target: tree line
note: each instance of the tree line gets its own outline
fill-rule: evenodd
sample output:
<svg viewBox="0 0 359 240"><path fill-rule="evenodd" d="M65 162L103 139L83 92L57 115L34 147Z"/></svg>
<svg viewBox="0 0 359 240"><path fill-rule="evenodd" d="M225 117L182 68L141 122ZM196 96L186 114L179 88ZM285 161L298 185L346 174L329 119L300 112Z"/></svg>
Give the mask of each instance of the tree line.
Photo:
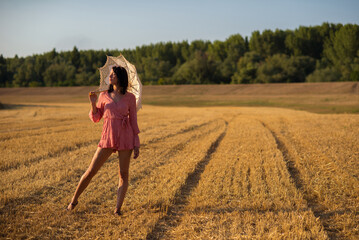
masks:
<svg viewBox="0 0 359 240"><path fill-rule="evenodd" d="M114 50L78 50L76 46L71 51L57 52L55 48L51 52L24 57L5 58L0 54L0 87L74 86L98 85L100 77L98 69L106 63L106 55L117 56L121 53L136 66L138 73L143 84L147 85L178 84L226 84L310 82L337 81L359 81L359 25L353 24L340 24L324 23L318 26L301 26L294 30L274 30L254 31L249 39L238 34L232 35L224 41L205 41L201 40L176 42L162 42L154 44L139 46L134 49Z"/></svg>

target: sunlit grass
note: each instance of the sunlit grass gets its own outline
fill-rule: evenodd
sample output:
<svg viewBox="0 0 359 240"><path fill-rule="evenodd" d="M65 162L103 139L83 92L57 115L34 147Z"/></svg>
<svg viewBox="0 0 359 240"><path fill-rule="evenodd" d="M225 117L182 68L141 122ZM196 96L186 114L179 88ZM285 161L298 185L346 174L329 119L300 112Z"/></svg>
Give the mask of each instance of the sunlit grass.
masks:
<svg viewBox="0 0 359 240"><path fill-rule="evenodd" d="M221 102L217 96L191 96L174 103L176 98L168 98L167 106L156 106L144 105L138 116L141 143L140 158L131 161L130 172L130 184L123 208L123 217L111 215L116 202L116 187L118 183L118 160L116 155L112 155L99 172L79 200L79 204L74 212L69 213L64 210L71 198L79 179L88 166L100 139L102 123L94 124L88 119L89 103L68 103L60 101L60 97L49 97L48 103L44 97L33 97L33 101L17 99L11 108L0 110L0 172L0 236L5 239L120 239L296 239L357 239L359 235L359 164L359 116L355 114L320 114L286 109L285 104L308 110L311 100L317 99L315 110L321 104L329 109L338 107L333 101L350 104L355 100L342 96L329 96L305 100L303 96L297 106L292 97L278 96L266 99L242 99L244 106L227 106L225 101L232 101L230 105L237 105L236 101L228 96ZM165 101L165 96L156 96L157 100ZM192 103L191 107L174 106ZM210 101L218 101L214 107Z"/></svg>

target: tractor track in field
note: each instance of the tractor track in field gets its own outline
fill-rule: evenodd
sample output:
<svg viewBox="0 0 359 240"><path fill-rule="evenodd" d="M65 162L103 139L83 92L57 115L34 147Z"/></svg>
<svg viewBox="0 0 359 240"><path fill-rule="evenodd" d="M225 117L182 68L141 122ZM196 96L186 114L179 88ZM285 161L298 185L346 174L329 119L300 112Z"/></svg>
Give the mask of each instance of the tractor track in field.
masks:
<svg viewBox="0 0 359 240"><path fill-rule="evenodd" d="M74 127L67 129L53 130L50 128L48 128L46 132L34 133L24 133L23 135L11 136L7 136L0 138L0 142L21 138L23 138L26 134L26 137L33 137L47 135L52 134L56 134L66 132L74 131L76 126L76 129L76 130L80 130L79 129L76 125L75 127ZM89 128L83 127L81 129L87 130ZM53 128L55 128L54 126Z"/></svg>
<svg viewBox="0 0 359 240"><path fill-rule="evenodd" d="M131 192L138 187L137 183L150 174L155 169L169 163L167 160L168 159L175 155L180 153L185 147L188 144L194 141L201 139L201 138L218 130L219 126L216 126L204 132L201 131L199 134L195 134L188 136L186 140L179 143L175 145L166 151L157 158L163 161L157 162L152 162L154 163L142 169L142 170L136 173L136 176L130 178L129 180L132 187ZM211 121L195 128L191 128L190 130L180 131L180 134L186 133L195 130L197 130L210 124L216 121ZM110 181L115 177L116 173L110 177L103 181L101 185L104 185ZM101 196L105 195L105 191L103 193L97 196L101 198ZM178 136L178 134L174 134L172 137Z"/></svg>
<svg viewBox="0 0 359 240"><path fill-rule="evenodd" d="M54 157L59 156L64 152L69 152L74 151L80 148L89 146L89 145L97 143L101 140L98 138L99 139L83 142L77 143L72 146L66 146L51 152L25 160L22 162L18 162L11 165L5 166L1 166L0 168L0 172L4 172L13 169L15 169L21 166L28 166L32 164L37 163L43 160ZM141 144L141 147L145 147L149 144L152 144L175 136L181 134L191 131L198 128L202 127L211 123L216 120L212 120L198 125L192 125L186 128L174 133L171 133L162 137L160 137L149 140L149 142L145 144Z"/></svg>
<svg viewBox="0 0 359 240"><path fill-rule="evenodd" d="M153 126L147 126L145 129L141 130L141 133L145 133L151 130L156 129L163 127L165 127L169 125L176 125L176 124L180 125L187 122L192 119L186 119L184 120L168 121L169 122L161 123L157 124Z"/></svg>
<svg viewBox="0 0 359 240"><path fill-rule="evenodd" d="M173 200L173 204L168 207L166 215L159 219L154 226L152 230L147 234L146 239L158 239L171 229L176 227L179 223L185 207L188 203L188 199L191 195L192 191L196 188L198 184L202 174L210 161L213 155L216 151L220 143L226 134L228 122L226 120L224 125L226 125L224 130L211 145L207 150L206 155L197 163L195 168L192 172L188 174L184 184L178 191Z"/></svg>
<svg viewBox="0 0 359 240"><path fill-rule="evenodd" d="M284 161L293 183L298 191L302 193L303 198L306 200L308 208L313 213L316 218L320 219L320 222L329 239L337 239L336 233L332 232L328 225L328 223L323 216L325 216L324 212L326 209L319 201L318 199L313 197L309 198L308 195L309 189L305 185L301 178L300 173L298 169L295 164L295 158L290 154L285 142L281 140L275 132L264 123L259 120L259 121L263 126L265 128L270 132L276 143L277 149L281 152ZM315 196L312 193L311 196Z"/></svg>
<svg viewBox="0 0 359 240"><path fill-rule="evenodd" d="M167 150L165 154L158 157L160 159L159 161L155 161L150 165L144 168L141 172L137 173L139 175L134 177L130 178L130 185L134 185L144 177L148 174L149 174L155 169L169 162L166 160L177 154L189 143L197 140L217 130L218 128L219 127L215 127L207 131L203 132L202 132L193 136L189 136L184 143L183 141L175 145L168 150ZM209 124L211 123L206 124L202 124L202 126L195 128L197 129L201 127L203 127ZM184 132L182 130L181 134L187 132L189 131L187 130ZM173 135L172 137L179 135L177 134L178 135ZM191 131L193 130L195 129L191 129Z"/></svg>
<svg viewBox="0 0 359 240"><path fill-rule="evenodd" d="M23 211L21 207L24 203L31 204L41 205L47 201L47 196L52 196L57 194L59 190L64 188L66 186L70 186L68 178L77 179L84 171L77 171L66 179L63 179L57 183L51 186L45 186L38 189L26 196L19 198L13 199L9 199L0 209L0 213L1 215L20 212ZM224 137L224 133L222 133L219 138L215 141L207 151L206 157L198 163L193 173L188 176L185 186L180 189L180 195L175 198L177 203L180 198L181 194L187 194L189 197L190 191L196 186L190 187L190 182L195 181L198 185L199 178L209 160L211 155L217 147L220 141ZM219 128L215 127L203 133L196 135L192 141L197 140L207 134L217 130ZM190 127L186 129L176 133L179 134L193 130L194 128ZM180 143L172 148L178 148L180 149L184 147L184 143ZM205 126L210 123L206 123L199 125L201 126L196 125L195 129ZM110 181L113 178L109 177L103 183ZM175 136L177 134L171 134L167 138ZM136 179L132 179L139 182L140 178ZM90 143L97 142L96 140ZM170 154L171 151L166 154ZM63 206L64 208L67 206Z"/></svg>
<svg viewBox="0 0 359 240"><path fill-rule="evenodd" d="M45 194L55 194L58 189L63 187L68 180L64 179L52 186L45 186L40 188L26 196L16 199L9 199L5 204L0 210L0 213L3 213L10 209L15 209L13 207L25 202L42 204ZM184 143L182 142L177 144L167 151L164 156L161 156L161 158L166 158L170 157L176 153L184 148L187 143L192 141L197 140L205 135L215 131L219 127L215 127L207 131L194 136L189 136L190 139ZM91 144L95 144L99 140L95 140L87 142L78 145L72 148L65 147L57 151L50 154L33 159L31 162L27 162L25 166L35 162L38 162L47 158L57 156L66 150L68 152L77 150L81 147L85 147ZM166 136L162 139L167 139L171 137L177 136L178 134L182 134L205 126L209 124L214 121L210 121L199 125L191 126L185 129ZM139 176L131 178L130 177L131 185L141 180L146 174L146 172L150 172L154 167L158 167L166 163L162 162L155 166L151 164L150 169L144 169ZM77 172L72 175L67 177L80 177L83 172ZM15 168L20 165L24 165L24 163L12 167L10 168Z"/></svg>
<svg viewBox="0 0 359 240"><path fill-rule="evenodd" d="M71 152L76 150L80 148L89 146L89 145L97 143L99 140L95 139L97 140L92 140L84 142L77 143L71 146L66 146L56 150L57 151L49 152L46 154L31 158L22 162L19 162L15 164L8 166L4 166L0 167L0 172L4 172L13 169L15 169L21 166L25 166L26 167L32 164L37 163L43 160L54 157L60 156L65 152Z"/></svg>
<svg viewBox="0 0 359 240"><path fill-rule="evenodd" d="M192 125L177 132L168 134L168 135L161 137L154 138L150 140L145 144L141 145L142 146L146 146L146 145L155 143L178 135L186 133L193 130L197 129L206 125L208 125L217 120L210 120L212 121L205 122L201 124L196 125Z"/></svg>

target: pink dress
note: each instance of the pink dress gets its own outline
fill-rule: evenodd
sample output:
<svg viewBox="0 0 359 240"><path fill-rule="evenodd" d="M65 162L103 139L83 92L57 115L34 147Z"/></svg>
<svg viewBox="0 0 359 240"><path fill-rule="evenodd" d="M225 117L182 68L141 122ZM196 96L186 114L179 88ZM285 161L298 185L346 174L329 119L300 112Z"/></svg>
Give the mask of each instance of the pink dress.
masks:
<svg viewBox="0 0 359 240"><path fill-rule="evenodd" d="M117 103L112 99L107 91L100 93L96 106L97 108L97 113L95 114L90 110L89 116L92 121L96 123L103 117L104 121L101 139L98 146L102 148L111 148L115 152L121 150L129 150L134 148L134 146L139 147L140 143L138 135L140 133L137 122L136 99L132 93L126 92L124 96Z"/></svg>

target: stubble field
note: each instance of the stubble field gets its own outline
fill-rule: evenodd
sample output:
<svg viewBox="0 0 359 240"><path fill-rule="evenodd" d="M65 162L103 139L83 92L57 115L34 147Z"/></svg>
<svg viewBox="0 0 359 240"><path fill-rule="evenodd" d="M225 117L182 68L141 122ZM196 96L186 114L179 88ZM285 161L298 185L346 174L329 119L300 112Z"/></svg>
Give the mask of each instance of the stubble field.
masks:
<svg viewBox="0 0 359 240"><path fill-rule="evenodd" d="M0 110L0 194L0 238L8 239L359 239L359 114L320 114L283 108L223 106L203 107L155 106L145 105L138 115L141 142L140 157L130 163L130 184L123 208L123 216L119 217L112 214L116 201L116 192L118 181L118 157L114 153L94 178L80 199L75 211L70 213L65 211L80 178L88 166L100 139L102 123L94 124L88 118L89 104L84 102L70 103L49 97L49 102L44 102L43 98L21 101L21 96L12 108Z"/></svg>

